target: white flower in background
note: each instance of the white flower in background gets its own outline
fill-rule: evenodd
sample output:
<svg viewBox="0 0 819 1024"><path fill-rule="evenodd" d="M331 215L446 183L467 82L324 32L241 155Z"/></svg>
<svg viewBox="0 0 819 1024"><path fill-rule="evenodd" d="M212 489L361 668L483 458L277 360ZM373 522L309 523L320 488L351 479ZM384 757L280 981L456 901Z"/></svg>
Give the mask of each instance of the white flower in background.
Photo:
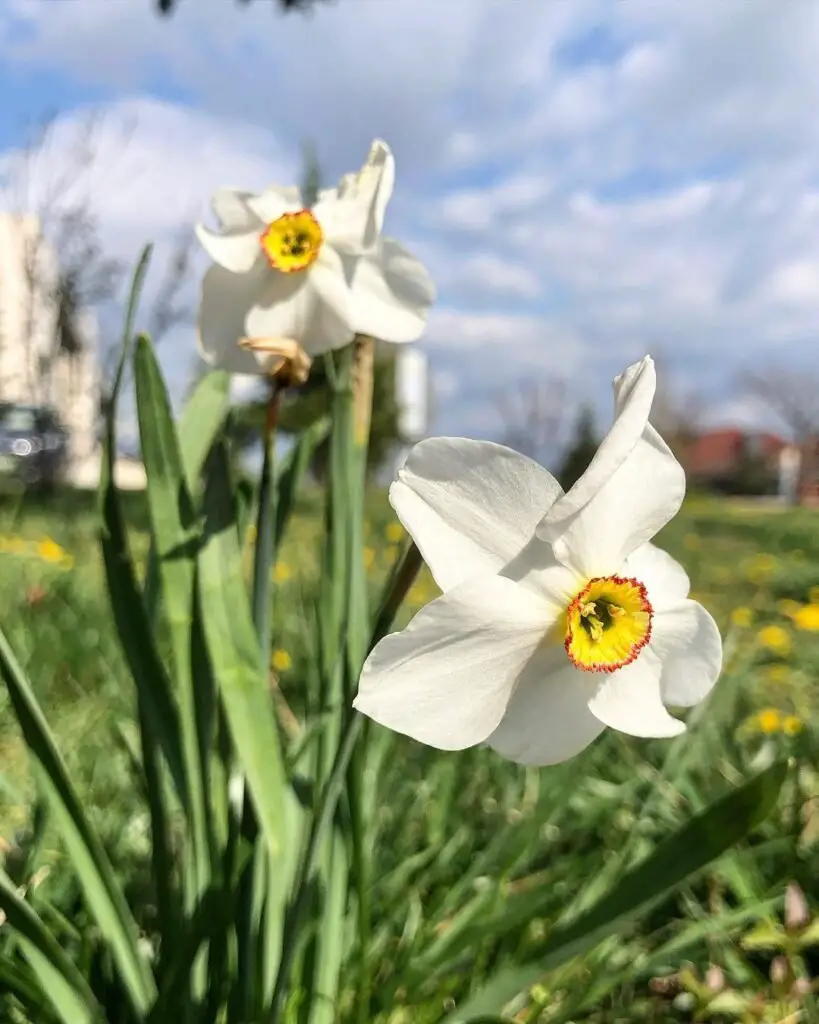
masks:
<svg viewBox="0 0 819 1024"><path fill-rule="evenodd" d="M305 208L298 187L271 187L258 195L233 189L220 189L211 201L222 230L216 231L197 224L197 236L214 263L203 279L198 328L200 353L208 363L238 373L269 373L281 362L278 350L283 340L296 341L310 357L348 344L357 333L392 342L409 342L421 335L435 291L425 267L398 242L380 234L395 175L394 159L387 144L376 140L360 173L345 175L338 188L321 190L312 209Z"/></svg>
<svg viewBox="0 0 819 1024"><path fill-rule="evenodd" d="M678 512L685 490L684 471L648 420L656 386L655 366L648 356L614 380L615 421L585 473L566 494L543 467L502 445L454 438L430 439L415 445L390 492L390 502L423 555L444 594L420 611L405 630L378 643L364 666L354 707L375 721L439 749L454 750L485 743L509 759L526 764L555 764L578 754L608 726L637 737L671 737L686 729L665 707L696 705L712 690L722 666L722 641L711 615L688 597L689 581L680 564L648 541Z"/></svg>

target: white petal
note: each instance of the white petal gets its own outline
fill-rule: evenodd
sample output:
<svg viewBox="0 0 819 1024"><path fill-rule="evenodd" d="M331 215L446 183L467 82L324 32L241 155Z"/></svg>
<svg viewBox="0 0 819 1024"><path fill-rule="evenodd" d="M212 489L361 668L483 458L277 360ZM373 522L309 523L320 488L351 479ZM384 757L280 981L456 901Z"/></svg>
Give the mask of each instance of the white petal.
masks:
<svg viewBox="0 0 819 1024"><path fill-rule="evenodd" d="M252 202L258 198L253 192L232 188L220 188L212 197L211 204L223 230L229 232L236 232L261 231L264 225L262 221L251 207Z"/></svg>
<svg viewBox="0 0 819 1024"><path fill-rule="evenodd" d="M201 244L213 261L225 269L234 273L248 273L262 256L259 234L256 230L222 233L216 232L198 223L194 229Z"/></svg>
<svg viewBox="0 0 819 1024"><path fill-rule="evenodd" d="M658 656L663 664L660 685L662 700L671 706L690 707L700 703L712 690L719 676L722 665L722 643L720 633L712 616L697 601L681 600L675 606L667 608L653 617L652 636L649 646Z"/></svg>
<svg viewBox="0 0 819 1024"><path fill-rule="evenodd" d="M646 587L649 601L655 611L659 610L686 598L690 589L690 581L683 567L669 554L648 541L630 554L626 562L624 575L638 579Z"/></svg>
<svg viewBox="0 0 819 1024"><path fill-rule="evenodd" d="M252 196L248 201L248 206L265 227L287 212L294 212L302 209L303 203L299 186L271 186L258 196Z"/></svg>
<svg viewBox="0 0 819 1024"><path fill-rule="evenodd" d="M458 750L483 742L500 722L516 681L549 626L551 610L529 592L498 576L483 576L467 582L435 600L419 612L404 631L386 637L374 649L364 666L354 707L381 724L439 749Z"/></svg>
<svg viewBox="0 0 819 1024"><path fill-rule="evenodd" d="M553 507L545 518L544 527L550 528L549 536L557 536L555 528L566 523L592 499L629 455L645 431L656 387L656 374L652 358L647 356L640 362L630 366L612 382L615 396L615 421L599 447L586 471Z"/></svg>
<svg viewBox="0 0 819 1024"><path fill-rule="evenodd" d="M270 270L268 279L246 318L246 335L254 337L284 337L297 340L310 357L345 345L352 341L353 333L344 319L339 316L333 305L326 302L316 285L312 270L302 273L285 274Z"/></svg>
<svg viewBox="0 0 819 1024"><path fill-rule="evenodd" d="M662 666L659 658L649 645L640 652L635 661L609 674L601 673L593 674L599 677L597 692L590 699L588 705L593 715L606 725L628 735L647 738L651 737L664 738L678 735L685 731L685 724L669 715L661 700L660 681Z"/></svg>
<svg viewBox="0 0 819 1024"><path fill-rule="evenodd" d="M390 489L390 501L399 518L415 541L439 586L445 591L473 575L498 572L524 547L537 523L561 491L553 477L535 462L506 447L494 443L457 438L432 438L415 445Z"/></svg>
<svg viewBox="0 0 819 1024"><path fill-rule="evenodd" d="M578 672L568 661L561 645L557 643L556 648L540 648L524 669L501 722L486 743L505 758L519 763L542 766L557 764L577 755L600 735L606 727L588 710L588 700L597 686L589 673Z"/></svg>
<svg viewBox="0 0 819 1024"><path fill-rule="evenodd" d="M233 373L256 374L264 372L264 367L251 352L238 348L238 340L245 335L245 320L267 278L267 269L263 266L247 274L234 274L217 265L209 267L203 278L197 328L197 342L200 353L205 361L211 365Z"/></svg>
<svg viewBox="0 0 819 1024"><path fill-rule="evenodd" d="M381 231L386 207L393 190L395 174L394 159L388 145L377 139L371 147L366 163L358 173L345 175L337 190L321 190L313 211L323 229L327 242L340 251L351 254L360 254L374 246Z"/></svg>
<svg viewBox="0 0 819 1024"><path fill-rule="evenodd" d="M352 319L353 307L353 298L351 289L346 277L343 263L339 254L326 244L321 250L318 259L309 271L311 285L315 287L323 302L331 308L336 316L347 325L350 336L356 331Z"/></svg>
<svg viewBox="0 0 819 1024"><path fill-rule="evenodd" d="M586 585L588 580L556 560L550 545L534 533L523 549L501 570L501 574L519 584L533 590L547 601L560 606L564 611L576 594Z"/></svg>
<svg viewBox="0 0 819 1024"><path fill-rule="evenodd" d="M352 278L354 324L356 332L374 337L383 341L399 343L412 341L418 338L425 328L429 309L435 299L435 288L425 267L402 245L393 239L381 238L371 254L356 260Z"/></svg>
<svg viewBox="0 0 819 1024"><path fill-rule="evenodd" d="M615 380L616 420L587 471L561 501L557 502L538 529L539 535L551 541L557 558L582 574L600 576L619 572L628 556L658 532L679 510L685 491L684 471L668 447L647 419L656 384L653 362L647 357Z"/></svg>

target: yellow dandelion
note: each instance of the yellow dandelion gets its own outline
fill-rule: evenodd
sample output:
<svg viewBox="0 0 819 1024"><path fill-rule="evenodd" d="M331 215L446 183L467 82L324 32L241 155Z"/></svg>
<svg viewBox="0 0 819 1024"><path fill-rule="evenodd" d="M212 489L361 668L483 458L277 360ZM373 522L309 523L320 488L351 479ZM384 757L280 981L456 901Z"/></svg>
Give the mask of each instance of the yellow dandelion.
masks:
<svg viewBox="0 0 819 1024"><path fill-rule="evenodd" d="M799 608L793 615L793 621L797 628L807 631L819 631L819 603L810 603Z"/></svg>
<svg viewBox="0 0 819 1024"><path fill-rule="evenodd" d="M277 562L274 567L273 572L273 578L276 583L283 583L288 581L292 576L292 571L288 564L283 562Z"/></svg>
<svg viewBox="0 0 819 1024"><path fill-rule="evenodd" d="M699 535L695 533L687 533L684 538L683 543L687 550L699 550L701 547L701 539Z"/></svg>
<svg viewBox="0 0 819 1024"><path fill-rule="evenodd" d="M373 565L375 561L375 550L370 547L365 547L363 553L363 557L365 568L370 569Z"/></svg>
<svg viewBox="0 0 819 1024"><path fill-rule="evenodd" d="M292 659L286 650L282 649L277 649L273 651L271 658L271 665L275 672L281 673L289 670L292 665Z"/></svg>
<svg viewBox="0 0 819 1024"><path fill-rule="evenodd" d="M753 557L748 564L747 569L747 574L750 579L768 576L776 568L776 560L774 556L769 553L761 553Z"/></svg>
<svg viewBox="0 0 819 1024"><path fill-rule="evenodd" d="M791 637L787 630L780 626L776 625L768 625L759 631L757 638L760 644L775 653L783 656L788 654L791 649Z"/></svg>
<svg viewBox="0 0 819 1024"><path fill-rule="evenodd" d="M37 544L36 551L37 555L45 561L55 563L62 561L66 557L66 553L60 545L50 538L45 538Z"/></svg>
<svg viewBox="0 0 819 1024"><path fill-rule="evenodd" d="M762 710L754 716L753 723L758 731L766 735L770 735L780 731L783 721L783 717L777 709L770 707Z"/></svg>
<svg viewBox="0 0 819 1024"><path fill-rule="evenodd" d="M385 535L388 541L392 544L398 544L402 539L404 535L404 531L403 527L400 523L392 522L386 526Z"/></svg>
<svg viewBox="0 0 819 1024"><path fill-rule="evenodd" d="M762 671L764 679L769 683L778 684L782 684L788 681L792 670L786 665L780 664L765 665Z"/></svg>
<svg viewBox="0 0 819 1024"><path fill-rule="evenodd" d="M802 606L795 600L786 598L777 602L777 609L780 614L787 617L792 617L799 611Z"/></svg>
<svg viewBox="0 0 819 1024"><path fill-rule="evenodd" d="M803 725L802 721L797 715L787 715L782 720L781 725L781 729L783 733L789 736L794 736L801 732Z"/></svg>
<svg viewBox="0 0 819 1024"><path fill-rule="evenodd" d="M812 604L819 604L819 586L815 586L810 588L809 593L809 602Z"/></svg>
<svg viewBox="0 0 819 1024"><path fill-rule="evenodd" d="M731 620L734 625L741 628L746 628L752 625L754 614L752 609L744 606L733 609L731 615Z"/></svg>

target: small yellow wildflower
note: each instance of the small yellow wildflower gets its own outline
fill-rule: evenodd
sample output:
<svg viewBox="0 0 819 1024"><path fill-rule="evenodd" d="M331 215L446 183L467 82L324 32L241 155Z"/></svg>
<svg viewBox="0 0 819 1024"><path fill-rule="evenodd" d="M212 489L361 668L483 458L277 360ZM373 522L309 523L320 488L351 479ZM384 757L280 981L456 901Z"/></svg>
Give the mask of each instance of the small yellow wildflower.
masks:
<svg viewBox="0 0 819 1024"><path fill-rule="evenodd" d="M774 556L769 553L761 553L753 557L748 564L747 569L747 574L749 579L757 579L762 578L770 574L776 568L776 560Z"/></svg>
<svg viewBox="0 0 819 1024"><path fill-rule="evenodd" d="M783 684L789 680L791 672L789 666L782 664L773 664L764 666L763 670L763 676L767 682L777 684Z"/></svg>
<svg viewBox="0 0 819 1024"><path fill-rule="evenodd" d="M793 616L793 620L797 628L807 631L819 631L819 603L810 603L798 609Z"/></svg>
<svg viewBox="0 0 819 1024"><path fill-rule="evenodd" d="M780 626L776 625L768 625L759 631L757 638L760 644L777 654L784 656L790 652L791 648L791 637L787 630Z"/></svg>
<svg viewBox="0 0 819 1024"><path fill-rule="evenodd" d="M762 732L763 734L770 735L780 731L783 721L783 717L777 709L769 707L758 712L755 716L753 722L758 731Z"/></svg>
<svg viewBox="0 0 819 1024"><path fill-rule="evenodd" d="M803 725L802 721L797 715L788 715L783 718L781 725L782 732L789 736L794 736L801 732Z"/></svg>
<svg viewBox="0 0 819 1024"><path fill-rule="evenodd" d="M388 541L392 544L398 544L402 539L404 535L404 531L403 527L400 523L392 522L386 527L385 535Z"/></svg>
<svg viewBox="0 0 819 1024"><path fill-rule="evenodd" d="M734 626L744 628L748 627L753 623L754 614L752 609L747 607L742 606L734 609L731 614L731 620Z"/></svg>
<svg viewBox="0 0 819 1024"><path fill-rule="evenodd" d="M819 587L815 586L810 588L809 593L809 602L813 604L819 604Z"/></svg>
<svg viewBox="0 0 819 1024"><path fill-rule="evenodd" d="M373 548L365 546L363 554L364 565L366 569L370 569L373 565L375 560L375 552Z"/></svg>
<svg viewBox="0 0 819 1024"><path fill-rule="evenodd" d="M59 562L65 557L66 553L60 545L50 538L46 538L38 543L36 550L39 557L45 561L54 563Z"/></svg>
<svg viewBox="0 0 819 1024"><path fill-rule="evenodd" d="M699 550L701 547L701 539L698 534L692 533L687 533L684 538L683 542L686 549L689 550Z"/></svg>
<svg viewBox="0 0 819 1024"><path fill-rule="evenodd" d="M286 650L282 649L277 649L273 651L271 658L271 665L275 672L281 673L289 670L293 664L290 656Z"/></svg>
<svg viewBox="0 0 819 1024"><path fill-rule="evenodd" d="M273 578L276 583L283 583L288 581L292 576L292 571L288 564L283 562L277 562L274 567L273 572Z"/></svg>
<svg viewBox="0 0 819 1024"><path fill-rule="evenodd" d="M796 601L792 599L786 598L777 602L777 609L780 614L787 617L792 617L799 611L802 606Z"/></svg>

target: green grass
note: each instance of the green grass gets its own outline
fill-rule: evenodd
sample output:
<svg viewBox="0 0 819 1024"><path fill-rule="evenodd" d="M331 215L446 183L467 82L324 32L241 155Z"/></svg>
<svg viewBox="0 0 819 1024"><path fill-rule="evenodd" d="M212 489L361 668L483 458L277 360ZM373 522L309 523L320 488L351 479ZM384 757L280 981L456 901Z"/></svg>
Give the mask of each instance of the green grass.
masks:
<svg viewBox="0 0 819 1024"><path fill-rule="evenodd" d="M692 579L692 594L714 614L726 639L726 672L711 700L692 714L690 734L672 743L646 742L610 734L575 763L555 770L524 770L482 750L443 755L404 740L383 744L384 758L377 780L379 804L375 842L374 936L369 951L378 993L379 1022L438 1022L465 971L477 980L502 963L536 959L554 921L570 903L575 914L632 862L721 793L780 752L792 754L799 768L784 791L779 808L753 842L720 860L710 874L654 907L637 928L549 975L549 988L518 1008L526 1021L692 1020L691 999L709 1021L741 1019L703 1008L707 999L688 978L673 983L669 996L653 990L650 980L676 971L688 959L703 973L710 961L724 968L730 986L744 993L767 992L770 957L743 953L739 938L769 911L779 914L786 883L794 878L810 893L819 869L819 783L815 729L819 633L797 627L793 616L819 586L819 514L806 510L774 513L696 498L657 540L682 562ZM94 500L61 496L56 503L0 504L0 597L5 629L25 666L98 828L135 891L147 887L145 808L129 781L127 756L115 740L117 726L131 727L133 686L121 656L104 590ZM294 733L302 728L303 693L310 656L305 620L318 584L321 526L317 496L308 494L296 511L275 569L274 658L281 721ZM4 695L0 693L0 839L24 846L33 793L21 741ZM368 502L366 562L374 593L396 556L402 533L382 492L373 492ZM142 560L147 548L144 504L136 495L128 508L135 552ZM437 593L425 570L411 592L402 622ZM506 926L503 915L522 906L526 919ZM60 865L57 847L46 849L47 863ZM42 885L66 885L55 870ZM435 970L423 965L433 943ZM809 1002L805 1021L819 1019ZM463 950L458 936L472 936Z"/></svg>

